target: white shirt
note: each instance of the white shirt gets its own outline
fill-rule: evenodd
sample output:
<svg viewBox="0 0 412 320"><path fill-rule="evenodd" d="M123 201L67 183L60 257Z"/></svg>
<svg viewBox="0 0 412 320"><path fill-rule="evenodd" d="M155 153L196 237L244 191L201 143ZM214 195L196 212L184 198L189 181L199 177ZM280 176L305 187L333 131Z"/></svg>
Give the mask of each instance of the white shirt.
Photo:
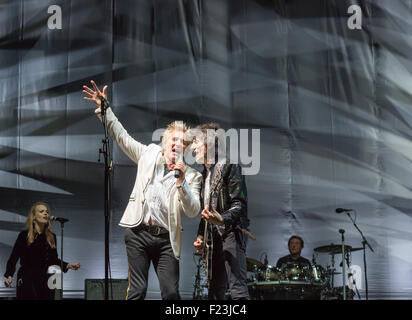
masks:
<svg viewBox="0 0 412 320"><path fill-rule="evenodd" d="M204 196L204 206L209 205L210 193L210 184L211 172L210 168L207 168L207 173L205 181Z"/></svg>
<svg viewBox="0 0 412 320"><path fill-rule="evenodd" d="M169 230L168 217L168 207L170 194L176 183L176 179L174 176L174 171L172 170L166 175L164 177L164 162L159 160L154 177L147 187L145 194L145 199L146 199L143 210L144 217L143 218L143 223L148 225L151 217L152 225L160 226L168 230Z"/></svg>

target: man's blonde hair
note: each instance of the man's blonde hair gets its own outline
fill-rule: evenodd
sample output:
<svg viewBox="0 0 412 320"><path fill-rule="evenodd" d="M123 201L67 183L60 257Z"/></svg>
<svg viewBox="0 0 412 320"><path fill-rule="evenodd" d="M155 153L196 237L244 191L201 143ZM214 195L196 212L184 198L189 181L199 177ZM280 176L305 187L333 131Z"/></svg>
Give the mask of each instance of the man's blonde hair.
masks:
<svg viewBox="0 0 412 320"><path fill-rule="evenodd" d="M187 123L182 122L184 121L177 120L178 121L174 121L167 126L164 133L165 136L166 132L171 132L177 129L181 129L184 133L185 132L191 128L185 124Z"/></svg>
<svg viewBox="0 0 412 320"><path fill-rule="evenodd" d="M191 142L186 138L186 134L184 134L190 130L190 127L183 122L184 121L176 120L178 121L174 121L168 125L163 133L162 138L162 153L163 151L165 137L172 133L172 132L177 130L181 130L183 134L184 145L188 146Z"/></svg>

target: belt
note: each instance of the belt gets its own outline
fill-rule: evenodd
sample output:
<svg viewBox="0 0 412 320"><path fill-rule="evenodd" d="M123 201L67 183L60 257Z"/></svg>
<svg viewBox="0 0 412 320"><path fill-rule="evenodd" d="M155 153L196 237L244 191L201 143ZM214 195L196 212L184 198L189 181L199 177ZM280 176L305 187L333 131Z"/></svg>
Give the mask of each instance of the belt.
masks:
<svg viewBox="0 0 412 320"><path fill-rule="evenodd" d="M156 236L168 233L169 231L165 228L160 226L152 225L141 224L137 227L141 230L144 230Z"/></svg>

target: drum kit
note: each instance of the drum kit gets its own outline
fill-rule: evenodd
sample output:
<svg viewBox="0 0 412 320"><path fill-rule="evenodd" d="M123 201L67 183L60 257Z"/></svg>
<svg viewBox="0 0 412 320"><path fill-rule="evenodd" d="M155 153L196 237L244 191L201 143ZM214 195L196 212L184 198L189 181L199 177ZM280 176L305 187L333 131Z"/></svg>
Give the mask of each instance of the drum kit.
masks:
<svg viewBox="0 0 412 320"><path fill-rule="evenodd" d="M321 246L314 249L315 253L328 253L331 257L331 264L325 268L318 264L313 259L311 264L304 265L291 262L283 265L280 268L263 263L252 258L247 258L247 270L249 274L248 286L251 299L258 300L342 300L345 291L346 299L352 300L354 296L354 292L345 285L345 290L341 287L334 287L334 276L343 273L335 271L335 255L342 254L342 245L329 244L331 245ZM349 267L350 253L356 251L364 249L362 248L353 248L345 244L345 259Z"/></svg>

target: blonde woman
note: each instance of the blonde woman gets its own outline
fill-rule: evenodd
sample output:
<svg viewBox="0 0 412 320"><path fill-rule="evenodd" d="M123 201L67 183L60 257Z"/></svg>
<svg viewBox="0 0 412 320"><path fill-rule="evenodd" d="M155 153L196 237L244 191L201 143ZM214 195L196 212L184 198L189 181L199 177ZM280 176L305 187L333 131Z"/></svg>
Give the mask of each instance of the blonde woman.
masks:
<svg viewBox="0 0 412 320"><path fill-rule="evenodd" d="M56 235L51 231L50 212L49 206L45 203L41 202L37 202L31 207L26 224L26 230L20 232L14 246L10 257L7 263L7 267L5 275L5 286L10 287L12 283L17 261L20 259L20 263L21 267L18 272L17 281L17 299L30 300L48 300L53 298L53 291L49 289L47 284L48 278L47 270L50 265L60 265L61 262L58 257L56 246ZM74 264L63 262L63 268L65 273L69 269L76 270L80 267L80 263Z"/></svg>

